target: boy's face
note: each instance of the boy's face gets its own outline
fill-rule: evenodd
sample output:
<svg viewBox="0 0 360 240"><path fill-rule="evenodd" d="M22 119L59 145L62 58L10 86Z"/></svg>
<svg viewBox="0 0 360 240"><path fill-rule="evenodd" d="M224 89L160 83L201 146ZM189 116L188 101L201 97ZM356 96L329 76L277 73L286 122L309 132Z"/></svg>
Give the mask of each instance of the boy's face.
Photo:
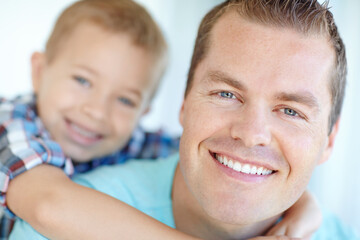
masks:
<svg viewBox="0 0 360 240"><path fill-rule="evenodd" d="M34 90L37 95L37 105L40 117L53 139L59 143L66 155L79 162L88 160L109 154L118 149L124 147L137 124L140 117L147 107L156 82L151 56L143 49L133 44L131 38L126 34L108 32L97 26L90 23L85 22L79 24L57 52L55 57L49 64L43 54L34 54L32 59L33 69L33 80Z"/></svg>

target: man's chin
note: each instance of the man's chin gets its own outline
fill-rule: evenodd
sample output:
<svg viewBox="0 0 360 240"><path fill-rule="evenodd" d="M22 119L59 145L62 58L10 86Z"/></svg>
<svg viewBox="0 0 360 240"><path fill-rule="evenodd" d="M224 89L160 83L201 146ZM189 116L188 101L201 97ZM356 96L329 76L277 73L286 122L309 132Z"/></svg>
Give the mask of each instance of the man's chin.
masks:
<svg viewBox="0 0 360 240"><path fill-rule="evenodd" d="M272 215L272 213L260 213L256 211L238 212L236 208L222 212L217 211L209 212L207 213L210 218L213 226L219 229L228 236L232 236L235 240L237 236L242 236L241 239L245 236L249 237L248 238L265 234L271 227L275 225L278 220L281 216L281 214Z"/></svg>
<svg viewBox="0 0 360 240"><path fill-rule="evenodd" d="M236 226L246 226L251 225L262 222L274 224L285 210L278 205L277 206L273 203L270 203L270 199L267 201L266 197L262 198L265 199L256 202L253 197L247 198L226 198L225 194L220 194L215 197L204 197L204 199L217 199L217 201L208 201L210 202L203 201L201 204L203 209L209 217L219 224L229 225Z"/></svg>

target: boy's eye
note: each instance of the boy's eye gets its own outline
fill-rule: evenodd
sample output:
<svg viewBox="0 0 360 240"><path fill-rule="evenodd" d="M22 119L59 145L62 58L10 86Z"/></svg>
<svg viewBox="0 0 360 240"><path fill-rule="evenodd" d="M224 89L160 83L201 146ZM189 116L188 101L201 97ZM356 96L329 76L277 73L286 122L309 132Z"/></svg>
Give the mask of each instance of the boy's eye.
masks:
<svg viewBox="0 0 360 240"><path fill-rule="evenodd" d="M74 80L76 81L81 85L85 87L89 87L91 86L90 82L86 79L82 77L78 76L74 76Z"/></svg>
<svg viewBox="0 0 360 240"><path fill-rule="evenodd" d="M288 108L283 108L281 111L287 115L295 117L299 115L295 110Z"/></svg>
<svg viewBox="0 0 360 240"><path fill-rule="evenodd" d="M219 96L223 98L233 99L237 99L236 98L234 94L230 92L222 91L223 92L218 93Z"/></svg>
<svg viewBox="0 0 360 240"><path fill-rule="evenodd" d="M129 98L123 97L119 97L118 100L119 102L126 105L131 107L135 107L135 103L131 100Z"/></svg>

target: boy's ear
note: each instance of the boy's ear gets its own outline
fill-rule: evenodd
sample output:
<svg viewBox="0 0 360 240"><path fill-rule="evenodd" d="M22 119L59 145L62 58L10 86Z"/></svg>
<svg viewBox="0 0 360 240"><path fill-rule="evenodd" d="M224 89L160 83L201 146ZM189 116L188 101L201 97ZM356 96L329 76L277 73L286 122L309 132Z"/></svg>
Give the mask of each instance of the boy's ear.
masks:
<svg viewBox="0 0 360 240"><path fill-rule="evenodd" d="M327 138L327 144L322 157L318 163L318 165L319 165L327 161L329 158L334 147L335 139L338 132L340 120L340 118L339 118L334 125L331 131L331 132Z"/></svg>
<svg viewBox="0 0 360 240"><path fill-rule="evenodd" d="M31 57L31 61L32 79L32 83L34 92L36 93L38 90L43 77L43 73L46 62L45 54L43 53L38 52L34 52Z"/></svg>

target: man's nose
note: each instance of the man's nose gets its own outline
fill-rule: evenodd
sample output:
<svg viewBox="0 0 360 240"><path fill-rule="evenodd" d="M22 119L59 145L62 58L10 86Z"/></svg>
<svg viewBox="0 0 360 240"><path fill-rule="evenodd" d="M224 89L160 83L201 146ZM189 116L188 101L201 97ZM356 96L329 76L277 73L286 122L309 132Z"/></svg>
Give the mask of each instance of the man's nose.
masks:
<svg viewBox="0 0 360 240"><path fill-rule="evenodd" d="M272 137L269 124L270 122L271 115L264 110L258 107L250 107L250 106L245 109L241 113L237 114L237 119L233 121L230 131L231 131L231 136L236 140L242 141L245 146L249 148L257 146L265 146L270 144Z"/></svg>

